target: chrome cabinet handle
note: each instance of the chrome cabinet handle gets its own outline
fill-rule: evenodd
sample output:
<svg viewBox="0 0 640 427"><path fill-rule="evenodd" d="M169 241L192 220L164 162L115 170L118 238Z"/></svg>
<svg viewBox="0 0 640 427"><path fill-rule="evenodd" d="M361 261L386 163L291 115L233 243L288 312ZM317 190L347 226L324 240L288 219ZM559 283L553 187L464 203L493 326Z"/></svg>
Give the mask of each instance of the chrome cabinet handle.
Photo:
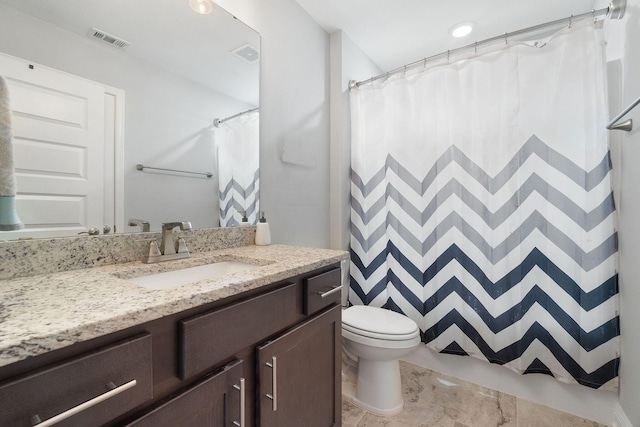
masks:
<svg viewBox="0 0 640 427"><path fill-rule="evenodd" d="M40 418L36 414L32 419L32 425L39 427L49 427L74 415L80 412L96 405L133 387L138 383L135 379L124 384L87 401L68 410L44 421L40 422ZM112 385L114 384L110 383L108 384Z"/></svg>
<svg viewBox="0 0 640 427"><path fill-rule="evenodd" d="M320 298L324 298L335 293L339 291L343 288L343 285L338 286L334 287L328 291L324 292L318 292L318 294L322 297Z"/></svg>
<svg viewBox="0 0 640 427"><path fill-rule="evenodd" d="M277 411L277 363L276 356L272 356L272 363L264 363L272 369L272 394L265 394L266 397L272 400L272 409L274 412Z"/></svg>
<svg viewBox="0 0 640 427"><path fill-rule="evenodd" d="M232 385L235 389L239 390L240 394L240 422L233 421L233 425L240 427L245 427L245 378L240 378L239 385Z"/></svg>

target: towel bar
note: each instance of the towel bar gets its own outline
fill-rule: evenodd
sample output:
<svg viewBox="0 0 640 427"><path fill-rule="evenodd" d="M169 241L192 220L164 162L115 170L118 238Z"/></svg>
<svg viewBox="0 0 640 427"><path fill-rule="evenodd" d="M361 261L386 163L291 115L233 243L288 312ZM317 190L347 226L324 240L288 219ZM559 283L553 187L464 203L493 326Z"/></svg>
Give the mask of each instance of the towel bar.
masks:
<svg viewBox="0 0 640 427"><path fill-rule="evenodd" d="M135 168L139 171L143 171L145 169L151 169L156 170L173 172L191 174L199 175L203 175L209 178L213 177L213 174L209 172L196 172L180 170L171 169L154 167L149 166L145 166L141 164L137 164Z"/></svg>

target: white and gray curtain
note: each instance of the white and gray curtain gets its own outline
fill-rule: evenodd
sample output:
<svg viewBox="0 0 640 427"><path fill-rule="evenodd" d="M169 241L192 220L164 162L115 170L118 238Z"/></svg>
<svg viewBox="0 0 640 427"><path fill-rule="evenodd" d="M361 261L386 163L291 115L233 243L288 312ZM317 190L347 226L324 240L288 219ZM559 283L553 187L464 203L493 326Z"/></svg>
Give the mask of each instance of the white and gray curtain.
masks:
<svg viewBox="0 0 640 427"><path fill-rule="evenodd" d="M407 315L419 324L424 343L439 352L472 356L503 365L521 373L547 373L563 381L598 388L617 388L619 337L617 296L615 209L611 184L611 165L605 126L607 118L602 25L587 22L565 29L546 40L533 43L509 43L452 63L446 61L415 72L396 75L381 84L366 84L352 91L351 272L350 303L382 306Z"/></svg>
<svg viewBox="0 0 640 427"><path fill-rule="evenodd" d="M259 111L253 111L220 124L217 132L218 154L220 222L220 227L235 226L239 224L245 211L250 224L254 225L258 222L259 202Z"/></svg>

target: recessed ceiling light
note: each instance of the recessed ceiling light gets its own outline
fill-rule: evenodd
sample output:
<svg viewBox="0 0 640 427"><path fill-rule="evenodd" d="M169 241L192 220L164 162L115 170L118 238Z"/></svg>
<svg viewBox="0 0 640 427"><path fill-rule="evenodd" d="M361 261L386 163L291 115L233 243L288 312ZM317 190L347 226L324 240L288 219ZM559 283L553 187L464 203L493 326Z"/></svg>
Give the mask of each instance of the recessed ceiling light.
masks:
<svg viewBox="0 0 640 427"><path fill-rule="evenodd" d="M192 9L196 12L200 14L208 14L212 12L213 6L211 0L189 0L189 4Z"/></svg>
<svg viewBox="0 0 640 427"><path fill-rule="evenodd" d="M460 38L468 35L472 32L473 28L473 23L471 22L462 22L452 27L450 31L452 36Z"/></svg>

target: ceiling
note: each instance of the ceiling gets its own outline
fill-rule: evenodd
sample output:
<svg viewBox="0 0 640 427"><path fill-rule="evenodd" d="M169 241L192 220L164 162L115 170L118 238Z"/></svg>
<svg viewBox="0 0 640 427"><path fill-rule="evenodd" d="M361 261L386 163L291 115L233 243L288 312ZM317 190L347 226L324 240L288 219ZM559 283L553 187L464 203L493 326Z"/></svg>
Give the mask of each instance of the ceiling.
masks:
<svg viewBox="0 0 640 427"><path fill-rule="evenodd" d="M508 32L606 7L609 1L592 0L442 0L296 0L328 33L341 30L384 72L438 53ZM475 30L465 38L455 39L450 35L451 27L463 21L475 22Z"/></svg>
<svg viewBox="0 0 640 427"><path fill-rule="evenodd" d="M259 61L249 62L232 54L233 50L249 44L259 51L260 39L257 33L218 6L208 15L199 15L192 11L185 0L49 0L0 0L0 5L5 5L74 33L97 45L103 43L86 37L92 27L132 43L122 53L136 57L161 68L254 105L258 105ZM119 49L104 45L106 49Z"/></svg>

